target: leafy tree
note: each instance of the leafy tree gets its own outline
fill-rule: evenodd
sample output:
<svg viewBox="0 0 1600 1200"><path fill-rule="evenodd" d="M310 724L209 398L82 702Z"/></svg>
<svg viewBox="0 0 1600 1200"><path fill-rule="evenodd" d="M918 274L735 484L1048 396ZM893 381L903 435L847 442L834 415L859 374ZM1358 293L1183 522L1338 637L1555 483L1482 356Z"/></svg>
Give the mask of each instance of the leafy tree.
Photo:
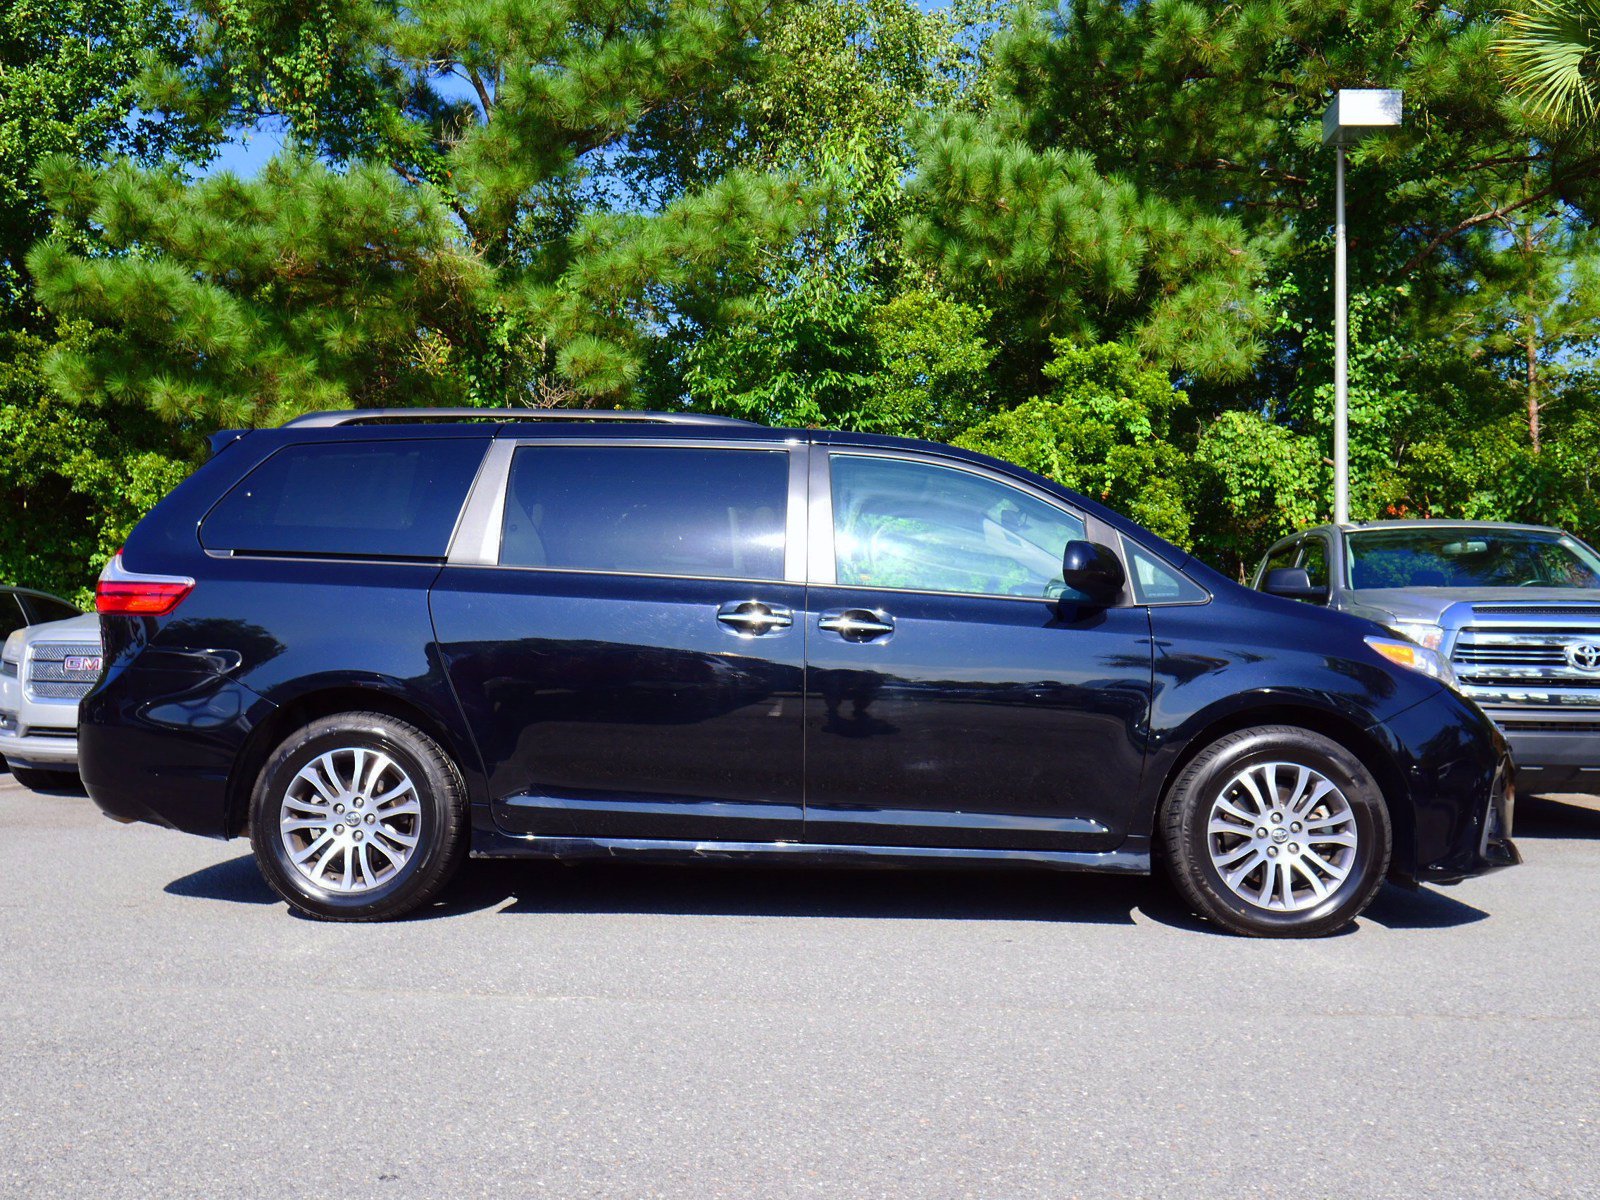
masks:
<svg viewBox="0 0 1600 1200"><path fill-rule="evenodd" d="M88 581L136 518L182 476L184 450L166 427L145 411L65 404L48 386L42 365L58 342L88 348L97 338L79 322L61 329L36 301L24 263L28 249L51 230L51 216L34 170L45 157L57 153L90 163L112 154L149 165L171 158L195 161L208 156L213 139L195 123L137 106L139 77L148 65L182 63L189 49L184 22L166 0L13 0L0 9L0 578L85 598ZM82 249L93 243L84 225L56 222L57 244Z"/></svg>
<svg viewBox="0 0 1600 1200"><path fill-rule="evenodd" d="M166 0L10 0L0 14L0 327L47 329L29 295L22 264L27 250L49 231L49 212L32 171L45 156L61 152L92 162L109 153L152 164L168 154L193 156L205 153L208 142L193 125L134 109L137 85L143 62L182 62L186 50L183 26Z"/></svg>
<svg viewBox="0 0 1600 1200"><path fill-rule="evenodd" d="M86 603L95 572L121 544L135 522L193 468L193 443L152 413L65 402L48 387L41 366L49 346L56 340L68 345L91 343L99 336L79 322L45 336L24 331L0 332L0 493L0 579L42 588Z"/></svg>
<svg viewBox="0 0 1600 1200"><path fill-rule="evenodd" d="M740 316L711 331L689 350L684 380L689 398L697 407L780 426L835 427L913 436L950 436L981 413L987 398L986 368L994 353L982 337L986 313L928 292L905 292L886 302L823 277L757 301Z"/></svg>
<svg viewBox="0 0 1600 1200"><path fill-rule="evenodd" d="M1186 544L1192 538L1192 497L1197 482L1179 424L1188 407L1188 396L1173 387L1164 373L1148 366L1134 350L1114 343L1082 348L1057 338L1055 358L1044 368L1045 377L1055 385L1050 392L982 421L956 439L956 444L1012 461L1124 512L1167 539Z"/></svg>

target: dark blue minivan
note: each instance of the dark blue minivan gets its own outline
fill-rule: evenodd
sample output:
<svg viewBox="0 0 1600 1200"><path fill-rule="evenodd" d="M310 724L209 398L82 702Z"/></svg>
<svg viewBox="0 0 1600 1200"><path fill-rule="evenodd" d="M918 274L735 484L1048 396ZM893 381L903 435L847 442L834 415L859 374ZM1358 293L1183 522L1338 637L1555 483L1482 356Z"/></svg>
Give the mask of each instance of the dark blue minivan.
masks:
<svg viewBox="0 0 1600 1200"><path fill-rule="evenodd" d="M98 585L107 669L81 707L80 768L93 800L109 815L221 838L248 833L266 880L299 912L332 920L396 917L430 900L467 856L999 865L1146 873L1158 855L1195 911L1228 931L1313 936L1347 926L1385 881L1448 883L1514 862L1511 772L1503 740L1435 654L1372 623L1244 589L1106 508L1007 463L929 443L866 435L774 429L712 416L586 411L374 410L313 414L276 429L217 434L215 455L139 524Z"/></svg>

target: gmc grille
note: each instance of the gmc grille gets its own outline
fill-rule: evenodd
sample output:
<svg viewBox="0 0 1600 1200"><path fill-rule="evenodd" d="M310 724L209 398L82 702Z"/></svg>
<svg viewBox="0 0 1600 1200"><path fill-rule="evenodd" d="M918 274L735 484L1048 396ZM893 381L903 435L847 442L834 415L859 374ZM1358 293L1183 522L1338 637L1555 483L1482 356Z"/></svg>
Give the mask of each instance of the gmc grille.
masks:
<svg viewBox="0 0 1600 1200"><path fill-rule="evenodd" d="M101 657L101 646L96 643L41 642L34 645L28 659L28 672L25 684L28 694L36 700L77 701L87 694L99 677L99 671L68 670L65 660L70 657Z"/></svg>

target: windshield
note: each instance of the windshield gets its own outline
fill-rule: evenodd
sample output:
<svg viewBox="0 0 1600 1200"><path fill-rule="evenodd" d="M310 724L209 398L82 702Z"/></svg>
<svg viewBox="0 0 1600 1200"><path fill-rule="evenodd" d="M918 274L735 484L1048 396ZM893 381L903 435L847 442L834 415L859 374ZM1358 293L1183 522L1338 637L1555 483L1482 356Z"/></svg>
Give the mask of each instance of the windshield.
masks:
<svg viewBox="0 0 1600 1200"><path fill-rule="evenodd" d="M1436 587L1460 588L1525 587L1600 588L1600 556L1571 537L1555 532L1448 527L1435 530L1415 528L1360 531L1347 534L1351 587L1357 589Z"/></svg>

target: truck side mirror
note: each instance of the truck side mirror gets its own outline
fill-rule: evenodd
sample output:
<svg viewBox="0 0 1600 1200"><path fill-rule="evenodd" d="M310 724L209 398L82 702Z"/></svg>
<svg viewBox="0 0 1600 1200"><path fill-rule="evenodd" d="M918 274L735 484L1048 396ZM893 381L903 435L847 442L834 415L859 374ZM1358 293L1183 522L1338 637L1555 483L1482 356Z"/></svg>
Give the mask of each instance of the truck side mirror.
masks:
<svg viewBox="0 0 1600 1200"><path fill-rule="evenodd" d="M1328 599L1328 589L1313 584L1306 569L1302 567L1272 568L1267 572L1260 589L1265 593L1285 598L1320 603Z"/></svg>

